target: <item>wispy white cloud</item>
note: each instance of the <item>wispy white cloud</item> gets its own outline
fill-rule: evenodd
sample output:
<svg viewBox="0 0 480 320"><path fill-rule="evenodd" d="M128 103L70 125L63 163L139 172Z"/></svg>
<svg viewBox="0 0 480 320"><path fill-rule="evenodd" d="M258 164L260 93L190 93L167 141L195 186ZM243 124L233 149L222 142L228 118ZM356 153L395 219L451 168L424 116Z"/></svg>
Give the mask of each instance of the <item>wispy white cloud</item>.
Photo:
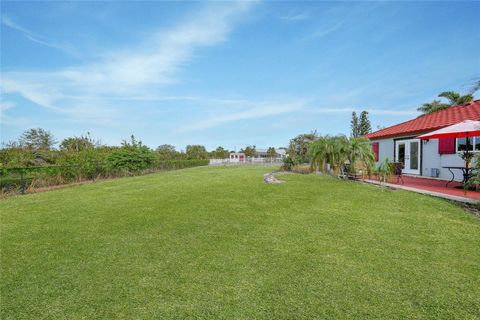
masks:
<svg viewBox="0 0 480 320"><path fill-rule="evenodd" d="M309 108L306 112L325 114L340 114L356 112L359 113L363 111L367 111L372 115L386 115L403 116L403 115L407 116L411 116L418 115L418 111L414 110L415 109L407 110L385 109L361 108L363 109L355 108Z"/></svg>
<svg viewBox="0 0 480 320"><path fill-rule="evenodd" d="M351 2L343 3L326 10L317 13L312 20L314 23L314 29L304 37L303 40L314 40L326 37L341 30L344 31L353 25L357 28L370 19L371 19L371 13L379 6L379 2L374 2L370 3L362 2L361 4Z"/></svg>
<svg viewBox="0 0 480 320"><path fill-rule="evenodd" d="M17 93L21 95L26 99L40 106L55 110L53 104L61 94L56 88L56 87L47 82L41 82L46 79L40 74L30 73L6 72L2 74L2 79L0 86L2 94L9 93ZM50 77L46 73L45 77Z"/></svg>
<svg viewBox="0 0 480 320"><path fill-rule="evenodd" d="M141 113L144 105L180 100L206 109L205 115L176 129L176 133L200 131L244 120L271 118L295 114L305 118L312 117L316 114L348 114L354 111L359 112L364 109L348 108L327 108L319 107L312 100L308 103L292 99L292 103L258 102L240 98L170 95L161 94L168 85L180 82L180 71L196 58L200 49L213 46L228 40L229 35L234 26L252 6L252 2L211 4L171 28L154 31L137 43L131 44L125 48L106 49L87 63L67 67L53 71L33 72L10 71L3 73L0 85L3 94L17 94L38 105L63 115L71 121L101 124L105 126L117 123L126 123L120 117L126 117L123 108L128 109L130 115ZM330 101L334 105L348 105L342 100L356 101L353 98L363 94L363 88L357 88L349 92L341 92L338 97L327 97L326 101ZM373 115L417 115L415 110L399 111L395 109L366 109ZM322 37L343 27L345 20L328 25L317 32L316 37ZM26 35L32 34L27 30L2 17L2 24L9 24ZM12 107L2 108L2 118ZM300 15L290 17L291 21L305 18Z"/></svg>
<svg viewBox="0 0 480 320"><path fill-rule="evenodd" d="M249 107L245 110L234 112L232 113L214 116L204 120L193 122L178 128L177 132L187 132L203 130L223 125L227 123L249 119L255 119L274 116L301 111L304 107L303 103L276 104L266 103L259 103Z"/></svg>
<svg viewBox="0 0 480 320"><path fill-rule="evenodd" d="M254 119L284 115L294 113L302 117L308 116L314 114L343 114L347 116L353 112L359 113L365 110L371 115L411 116L415 116L419 113L415 110L400 110L390 109L368 108L336 108L314 107L309 105L303 101L287 103L275 103L269 102L257 103L248 101L244 110L238 110L231 113L212 116L205 119L189 122L175 131L181 133L199 131L221 126L233 122L250 119Z"/></svg>
<svg viewBox="0 0 480 320"><path fill-rule="evenodd" d="M152 97L159 98L157 93L162 86L178 82L178 72L194 58L198 49L215 45L227 40L229 33L235 24L252 6L254 2L237 2L233 3L210 4L172 28L153 31L138 44L132 44L126 49L111 49L104 51L101 57L84 64L47 72L19 72L11 71L3 73L1 87L3 94L17 94L39 105L52 110L88 120L92 118L100 119L103 117L108 118L116 113L115 106L118 100L135 98L148 100ZM10 18L3 16L2 23L23 33L30 38L40 40L28 30L16 24Z"/></svg>
<svg viewBox="0 0 480 320"><path fill-rule="evenodd" d="M309 18L309 15L305 13L296 13L295 14L285 15L287 16L282 16L279 18L283 20L292 21L305 20Z"/></svg>
<svg viewBox="0 0 480 320"><path fill-rule="evenodd" d="M14 118L8 115L7 115L6 111L17 107L17 106L14 102L2 99L0 99L0 124L1 124L18 127L23 129L31 125L31 121L29 119L22 117L18 118L18 117ZM3 133L1 132L3 128L0 127L0 133Z"/></svg>
<svg viewBox="0 0 480 320"><path fill-rule="evenodd" d="M146 94L142 95L116 96L114 95L106 96L70 95L64 96L65 98L72 99L80 100L89 99L95 99L101 101L107 100L118 101L146 101L150 102L167 101L195 101L205 103L212 103L235 104L247 104L252 102L251 100L243 99L226 98L222 98L203 96L177 95L151 95Z"/></svg>
<svg viewBox="0 0 480 320"><path fill-rule="evenodd" d="M0 100L0 111L3 112L7 110L11 109L15 107L15 103L11 101Z"/></svg>
<svg viewBox="0 0 480 320"><path fill-rule="evenodd" d="M309 40L321 38L325 37L333 33L341 28L345 25L348 20L344 19L327 25L325 24L321 26L316 28L316 30L309 34L303 39L305 40Z"/></svg>
<svg viewBox="0 0 480 320"><path fill-rule="evenodd" d="M11 121L10 117L6 114L6 111L15 107L15 105L14 103L10 101L0 100L0 123L7 124L11 122Z"/></svg>
<svg viewBox="0 0 480 320"><path fill-rule="evenodd" d="M76 56L79 54L72 46L65 44L59 43L44 36L39 35L33 32L13 21L13 19L5 15L1 15L1 22L2 24L23 34L27 38L32 41L41 45L61 50L69 54Z"/></svg>

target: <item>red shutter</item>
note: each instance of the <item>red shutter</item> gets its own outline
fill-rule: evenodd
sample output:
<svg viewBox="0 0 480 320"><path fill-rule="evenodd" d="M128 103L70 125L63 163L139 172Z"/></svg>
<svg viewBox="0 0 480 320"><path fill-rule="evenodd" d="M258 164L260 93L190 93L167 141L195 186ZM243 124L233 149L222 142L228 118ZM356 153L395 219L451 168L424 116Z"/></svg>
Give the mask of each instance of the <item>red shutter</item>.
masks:
<svg viewBox="0 0 480 320"><path fill-rule="evenodd" d="M378 142L374 142L373 144L372 142L372 147L375 157L375 161L378 161L379 159L379 144Z"/></svg>
<svg viewBox="0 0 480 320"><path fill-rule="evenodd" d="M454 154L455 152L455 138L447 138L443 139L439 139L438 146L438 153L441 154Z"/></svg>

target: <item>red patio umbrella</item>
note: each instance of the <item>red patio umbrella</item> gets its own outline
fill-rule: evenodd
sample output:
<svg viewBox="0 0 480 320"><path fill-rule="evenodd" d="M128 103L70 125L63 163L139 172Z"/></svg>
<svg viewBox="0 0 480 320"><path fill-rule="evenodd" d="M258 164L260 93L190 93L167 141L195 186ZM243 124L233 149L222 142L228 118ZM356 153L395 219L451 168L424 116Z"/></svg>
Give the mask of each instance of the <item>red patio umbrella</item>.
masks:
<svg viewBox="0 0 480 320"><path fill-rule="evenodd" d="M464 172L464 183L468 181L470 174L471 169L469 168L469 164L472 157L473 157L473 153L470 152L470 143L468 138L476 136L480 136L480 121L470 120L466 120L456 124L434 131L430 133L419 136L416 138L423 140L433 139L456 138L466 138L466 150L462 151L463 155L462 157L465 161L465 168L461 170Z"/></svg>
<svg viewBox="0 0 480 320"><path fill-rule="evenodd" d="M416 138L423 140L431 139L452 138L466 138L476 136L480 136L480 121L470 120L466 120L456 124L437 130L427 134L422 135Z"/></svg>

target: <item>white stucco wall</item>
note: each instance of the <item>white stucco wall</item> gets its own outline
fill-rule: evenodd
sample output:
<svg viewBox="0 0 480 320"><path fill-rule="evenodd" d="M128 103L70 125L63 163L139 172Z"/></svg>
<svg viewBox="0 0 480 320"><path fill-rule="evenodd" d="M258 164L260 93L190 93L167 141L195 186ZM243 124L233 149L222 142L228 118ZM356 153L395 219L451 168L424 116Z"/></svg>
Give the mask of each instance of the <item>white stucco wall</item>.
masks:
<svg viewBox="0 0 480 320"><path fill-rule="evenodd" d="M448 166L464 166L464 162L462 158L457 154L448 154L440 155L438 152L438 139L433 139L423 143L423 160L422 167L424 176L430 176L431 168L436 168L440 169L440 174L439 178L447 180L450 180L452 176L449 170L441 167ZM461 170L451 170L455 175L455 180L460 181L463 179L462 172Z"/></svg>
<svg viewBox="0 0 480 320"><path fill-rule="evenodd" d="M372 142L378 142L379 144L379 156L376 165L377 166L381 163L385 161L387 157L390 161L394 161L394 140L392 139L381 139L379 140L372 140Z"/></svg>
<svg viewBox="0 0 480 320"><path fill-rule="evenodd" d="M452 176L448 169L441 168L445 166L464 166L464 162L458 154L439 155L438 150L438 139L433 139L426 142L422 142L422 176L430 177L431 173L431 168L436 168L440 169L439 179L450 180ZM386 139L372 140L372 142L379 142L379 159L375 166L377 166L388 157L390 161L394 161L394 150L395 146L393 138ZM460 181L463 179L461 170L452 170L455 175L455 180ZM400 139L403 137L395 137L395 139Z"/></svg>

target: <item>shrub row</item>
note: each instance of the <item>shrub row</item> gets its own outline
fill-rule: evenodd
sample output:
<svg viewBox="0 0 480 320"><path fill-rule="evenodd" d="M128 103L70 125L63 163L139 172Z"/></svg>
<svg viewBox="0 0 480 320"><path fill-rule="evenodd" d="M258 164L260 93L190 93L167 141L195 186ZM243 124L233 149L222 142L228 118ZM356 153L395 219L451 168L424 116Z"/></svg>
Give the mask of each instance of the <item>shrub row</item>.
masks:
<svg viewBox="0 0 480 320"><path fill-rule="evenodd" d="M159 160L155 159L148 161L148 165L134 157L130 159L123 159L123 162L114 157L114 165L112 165L112 159L101 161L98 155L91 158L77 154L76 157L82 157L82 161L75 161L71 159L67 159L60 164L51 166L11 167L0 167L0 185L1 193L15 193L18 191L33 191L36 189L71 183L100 179L138 175L160 171L174 170L208 165L209 160Z"/></svg>

